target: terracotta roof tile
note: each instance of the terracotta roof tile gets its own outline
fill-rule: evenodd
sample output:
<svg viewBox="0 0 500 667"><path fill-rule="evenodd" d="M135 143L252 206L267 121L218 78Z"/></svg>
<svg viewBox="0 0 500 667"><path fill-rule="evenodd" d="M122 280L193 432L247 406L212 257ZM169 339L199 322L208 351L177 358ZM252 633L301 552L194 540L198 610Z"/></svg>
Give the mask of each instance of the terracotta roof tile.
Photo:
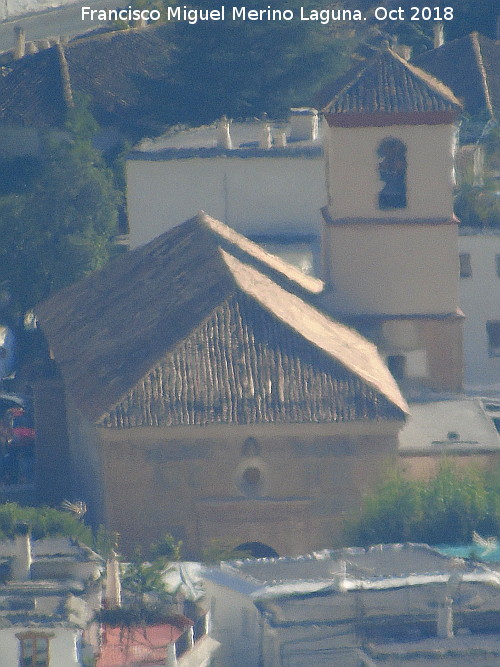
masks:
<svg viewBox="0 0 500 667"><path fill-rule="evenodd" d="M163 81L167 77L170 58L170 48L166 26L117 31L72 41L64 45L58 45L13 62L10 71L0 79L0 121L32 126L61 126L66 119L67 104L64 98L64 88L67 83L72 92L78 92L90 97L92 111L99 122L103 124L131 125L147 128L150 122L157 123ZM61 52L67 64L67 73L61 63Z"/></svg>
<svg viewBox="0 0 500 667"><path fill-rule="evenodd" d="M465 37L449 42L438 48L429 51L416 57L414 62L420 67L424 69L444 82L464 104L465 111L473 115L486 112L490 115L498 116L500 109L500 42L492 40L477 33L472 33Z"/></svg>
<svg viewBox="0 0 500 667"><path fill-rule="evenodd" d="M402 419L407 407L393 379L372 344L352 330L325 317L300 297L314 294L300 278L287 275L287 264L263 252L259 247L208 216L201 214L136 250L117 259L101 271L55 295L36 309L39 321L62 372L68 392L80 409L92 420L111 427L178 424L341 421L375 419Z"/></svg>
<svg viewBox="0 0 500 667"><path fill-rule="evenodd" d="M329 89L330 99L323 111L328 114L381 113L448 112L457 110L461 105L448 88L425 72L405 61L392 51L386 50L376 55L373 59L357 66Z"/></svg>

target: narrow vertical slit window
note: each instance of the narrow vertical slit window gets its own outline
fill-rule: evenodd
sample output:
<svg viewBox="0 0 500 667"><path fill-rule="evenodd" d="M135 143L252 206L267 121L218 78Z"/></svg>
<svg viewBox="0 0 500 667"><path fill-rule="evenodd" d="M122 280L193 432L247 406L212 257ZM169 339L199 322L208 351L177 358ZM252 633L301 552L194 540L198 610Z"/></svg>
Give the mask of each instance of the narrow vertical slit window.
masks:
<svg viewBox="0 0 500 667"><path fill-rule="evenodd" d="M460 278L467 278L472 277L471 257L470 253L459 253L460 273ZM498 272L498 260L497 262L497 274Z"/></svg>

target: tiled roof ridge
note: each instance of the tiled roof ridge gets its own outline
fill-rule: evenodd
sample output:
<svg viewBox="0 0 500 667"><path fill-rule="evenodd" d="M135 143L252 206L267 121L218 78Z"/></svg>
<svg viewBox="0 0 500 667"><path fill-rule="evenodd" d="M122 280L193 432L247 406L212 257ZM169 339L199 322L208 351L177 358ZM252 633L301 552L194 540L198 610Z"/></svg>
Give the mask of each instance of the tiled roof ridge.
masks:
<svg viewBox="0 0 500 667"><path fill-rule="evenodd" d="M63 99L68 109L74 107L73 93L71 84L71 80L67 61L64 48L59 42L55 47L58 57L61 76L61 82L63 93Z"/></svg>
<svg viewBox="0 0 500 667"><path fill-rule="evenodd" d="M324 282L317 278L305 274L299 269L279 257L270 253L260 246L224 223L214 218L202 211L200 211L195 218L199 224L203 226L210 231L241 250L259 263L262 264L288 279L290 281L297 284L302 288L313 294L318 294L324 290Z"/></svg>
<svg viewBox="0 0 500 667"><path fill-rule="evenodd" d="M422 80L437 93L446 98L458 107L462 107L461 103L453 93L451 89L438 79L424 70L400 57L397 53L389 49L392 56L411 72Z"/></svg>
<svg viewBox="0 0 500 667"><path fill-rule="evenodd" d="M365 368L353 354L354 359L350 359L348 353L349 343L344 341L335 351L328 347L322 335L321 329L334 327L339 332L343 333L346 338L352 337L357 342L362 343L368 353L379 358L377 347L359 334L356 330L333 320L295 294L289 293L285 296L296 307L306 311L306 316L293 322L280 307L282 302L274 301L275 306L262 298L263 290L258 288L266 283L274 283L271 279L254 268L244 264L221 248L221 254L239 287L284 324L297 333L309 343L318 348L331 359L338 363L361 379L395 405L405 414L409 414L409 408L395 381L387 370L386 387L383 381ZM239 278L239 272L243 266L250 275L250 280L246 284ZM286 291L281 286L274 284L275 291L282 292L284 298Z"/></svg>
<svg viewBox="0 0 500 667"><path fill-rule="evenodd" d="M481 76L485 98L486 103L488 110L492 117L494 117L494 112L492 104L488 80L484 64L482 50L478 31L473 31L470 36L473 50L476 57Z"/></svg>
<svg viewBox="0 0 500 667"><path fill-rule="evenodd" d="M354 85L365 73L380 55L378 52L375 56L367 60L363 63L353 67L354 76L346 82L342 88L330 99L322 110L323 113L328 111L328 108L332 106L334 102L338 99ZM348 77L348 71L344 76Z"/></svg>
<svg viewBox="0 0 500 667"><path fill-rule="evenodd" d="M225 423L318 423L372 419L401 420L403 410L381 391L370 385L338 360L304 337L291 326L286 324L244 290L236 288L202 321L195 325L191 332L166 349L161 359L146 375L142 374L111 409L107 409L95 422L99 427L118 428L193 425L202 426ZM230 337L242 343L249 368L242 373L239 369L239 355L234 354L234 346L221 345L219 335L214 336L214 330L225 333L226 325L231 327ZM272 327L270 345L255 344L255 333L263 325ZM290 345L296 349L293 337L306 344L300 355L290 355ZM316 383L316 395L308 396L307 383ZM283 348L275 354L274 347L278 337ZM260 316L251 313L254 308L261 312ZM196 378L194 389L188 379ZM325 368L317 353L328 363ZM255 316L257 320L257 329L252 328ZM295 389L289 394L291 383ZM349 408L346 400L353 402Z"/></svg>

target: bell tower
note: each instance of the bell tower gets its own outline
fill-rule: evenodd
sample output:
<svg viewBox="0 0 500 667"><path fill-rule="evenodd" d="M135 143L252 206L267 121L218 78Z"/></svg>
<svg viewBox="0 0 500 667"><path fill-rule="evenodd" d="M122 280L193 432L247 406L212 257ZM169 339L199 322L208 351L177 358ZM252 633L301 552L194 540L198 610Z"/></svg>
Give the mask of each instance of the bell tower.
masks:
<svg viewBox="0 0 500 667"><path fill-rule="evenodd" d="M387 49L370 61L359 66L340 81L324 111L327 122L326 159L328 204L323 210L322 260L324 279L329 287L323 304L333 315L349 322L378 344L391 370L403 387L419 389L426 387L438 391L459 391L462 386L462 316L458 306L458 222L453 213L453 163L456 129L455 123L460 104L448 88L421 70L411 65Z"/></svg>

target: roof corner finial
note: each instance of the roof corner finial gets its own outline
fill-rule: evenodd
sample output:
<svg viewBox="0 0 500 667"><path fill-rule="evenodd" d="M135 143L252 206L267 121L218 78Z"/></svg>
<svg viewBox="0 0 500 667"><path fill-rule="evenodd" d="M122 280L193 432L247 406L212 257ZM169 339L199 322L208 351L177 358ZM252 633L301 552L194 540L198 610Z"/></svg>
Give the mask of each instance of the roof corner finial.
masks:
<svg viewBox="0 0 500 667"><path fill-rule="evenodd" d="M69 72L67 60L65 54L63 45L61 43L57 43L55 47L58 53L61 71L62 84L63 88L63 97L67 107L70 108L74 107L74 103Z"/></svg>

